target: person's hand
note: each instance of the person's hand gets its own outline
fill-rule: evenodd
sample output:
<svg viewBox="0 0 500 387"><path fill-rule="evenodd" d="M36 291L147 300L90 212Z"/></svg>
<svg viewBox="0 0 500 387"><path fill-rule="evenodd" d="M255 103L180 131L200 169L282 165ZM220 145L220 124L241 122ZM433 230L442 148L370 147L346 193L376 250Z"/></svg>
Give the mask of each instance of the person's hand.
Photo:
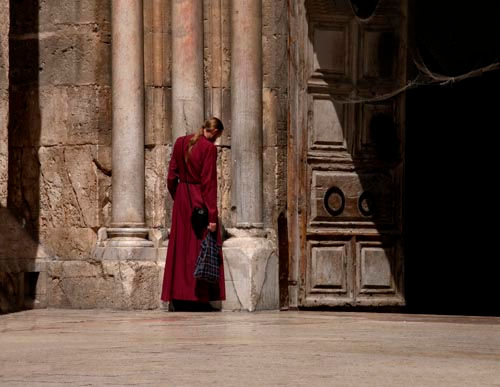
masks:
<svg viewBox="0 0 500 387"><path fill-rule="evenodd" d="M209 225L207 227L210 232L215 232L217 224L215 223L209 223Z"/></svg>

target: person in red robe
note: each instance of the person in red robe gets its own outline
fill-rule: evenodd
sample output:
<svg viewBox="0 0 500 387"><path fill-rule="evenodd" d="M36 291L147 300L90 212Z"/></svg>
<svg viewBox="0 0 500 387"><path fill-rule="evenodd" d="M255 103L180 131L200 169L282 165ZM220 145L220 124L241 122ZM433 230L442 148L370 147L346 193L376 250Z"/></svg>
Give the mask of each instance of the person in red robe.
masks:
<svg viewBox="0 0 500 387"><path fill-rule="evenodd" d="M168 245L161 298L164 301L170 301L174 310L213 310L208 301L225 300L225 291L222 249L220 249L220 277L218 283L211 283L194 278L194 271L202 240L208 231L216 232L218 246L222 245L220 226L218 221L217 200L217 171L216 167L217 149L213 142L222 134L223 124L218 118L212 117L203 124L198 133L185 136L178 138L174 145L168 171L167 184L168 189L174 201L171 228ZM202 238L198 239L194 231L190 220L193 207L205 207L208 211L208 226Z"/></svg>

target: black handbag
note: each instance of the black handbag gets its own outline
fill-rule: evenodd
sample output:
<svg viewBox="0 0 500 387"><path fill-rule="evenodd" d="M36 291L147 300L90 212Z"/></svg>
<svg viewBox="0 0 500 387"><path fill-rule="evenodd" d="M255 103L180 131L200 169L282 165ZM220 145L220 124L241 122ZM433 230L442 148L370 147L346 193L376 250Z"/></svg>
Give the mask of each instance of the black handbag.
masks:
<svg viewBox="0 0 500 387"><path fill-rule="evenodd" d="M194 272L194 278L211 283L216 283L219 281L220 273L220 269L219 256L220 248L217 244L215 233L209 232L204 240L202 241Z"/></svg>
<svg viewBox="0 0 500 387"><path fill-rule="evenodd" d="M208 211L206 208L194 207L193 206L189 188L190 182L186 181L187 186L188 190L188 195L190 204L192 211L190 220L194 231L198 239L201 239L203 236L204 230L207 229L208 223ZM188 169L184 153L183 155L183 159L185 167L185 173L187 176ZM183 140L183 151L184 149L184 143L185 137Z"/></svg>
<svg viewBox="0 0 500 387"><path fill-rule="evenodd" d="M191 216L191 223L196 235L197 235L198 239L201 239L203 235L203 230L207 229L208 223L208 211L204 208L194 207Z"/></svg>

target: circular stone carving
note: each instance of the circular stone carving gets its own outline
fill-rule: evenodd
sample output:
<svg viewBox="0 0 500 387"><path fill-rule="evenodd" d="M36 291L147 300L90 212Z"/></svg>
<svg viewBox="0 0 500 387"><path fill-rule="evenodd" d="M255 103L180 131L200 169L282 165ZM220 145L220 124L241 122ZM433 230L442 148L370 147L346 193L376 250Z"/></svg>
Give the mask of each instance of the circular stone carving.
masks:
<svg viewBox="0 0 500 387"><path fill-rule="evenodd" d="M339 188L334 186L328 189L325 194L324 199L324 206L328 213L333 216L337 216L343 212L345 205L345 197L343 193Z"/></svg>
<svg viewBox="0 0 500 387"><path fill-rule="evenodd" d="M365 216L371 216L374 214L375 204L374 198L372 194L369 192L363 192L360 196L358 202L358 208L361 214Z"/></svg>

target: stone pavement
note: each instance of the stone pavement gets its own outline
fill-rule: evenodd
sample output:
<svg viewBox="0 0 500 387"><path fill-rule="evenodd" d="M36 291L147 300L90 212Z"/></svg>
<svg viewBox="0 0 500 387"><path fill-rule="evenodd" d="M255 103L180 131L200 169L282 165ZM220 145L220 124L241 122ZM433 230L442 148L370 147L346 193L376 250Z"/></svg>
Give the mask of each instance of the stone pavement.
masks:
<svg viewBox="0 0 500 387"><path fill-rule="evenodd" d="M157 386L212 385L235 386L293 385L380 386L500 386L500 318L329 312L230 312L210 313L44 309L28 311L0 316L0 385L12 386L91 385L148 385Z"/></svg>

